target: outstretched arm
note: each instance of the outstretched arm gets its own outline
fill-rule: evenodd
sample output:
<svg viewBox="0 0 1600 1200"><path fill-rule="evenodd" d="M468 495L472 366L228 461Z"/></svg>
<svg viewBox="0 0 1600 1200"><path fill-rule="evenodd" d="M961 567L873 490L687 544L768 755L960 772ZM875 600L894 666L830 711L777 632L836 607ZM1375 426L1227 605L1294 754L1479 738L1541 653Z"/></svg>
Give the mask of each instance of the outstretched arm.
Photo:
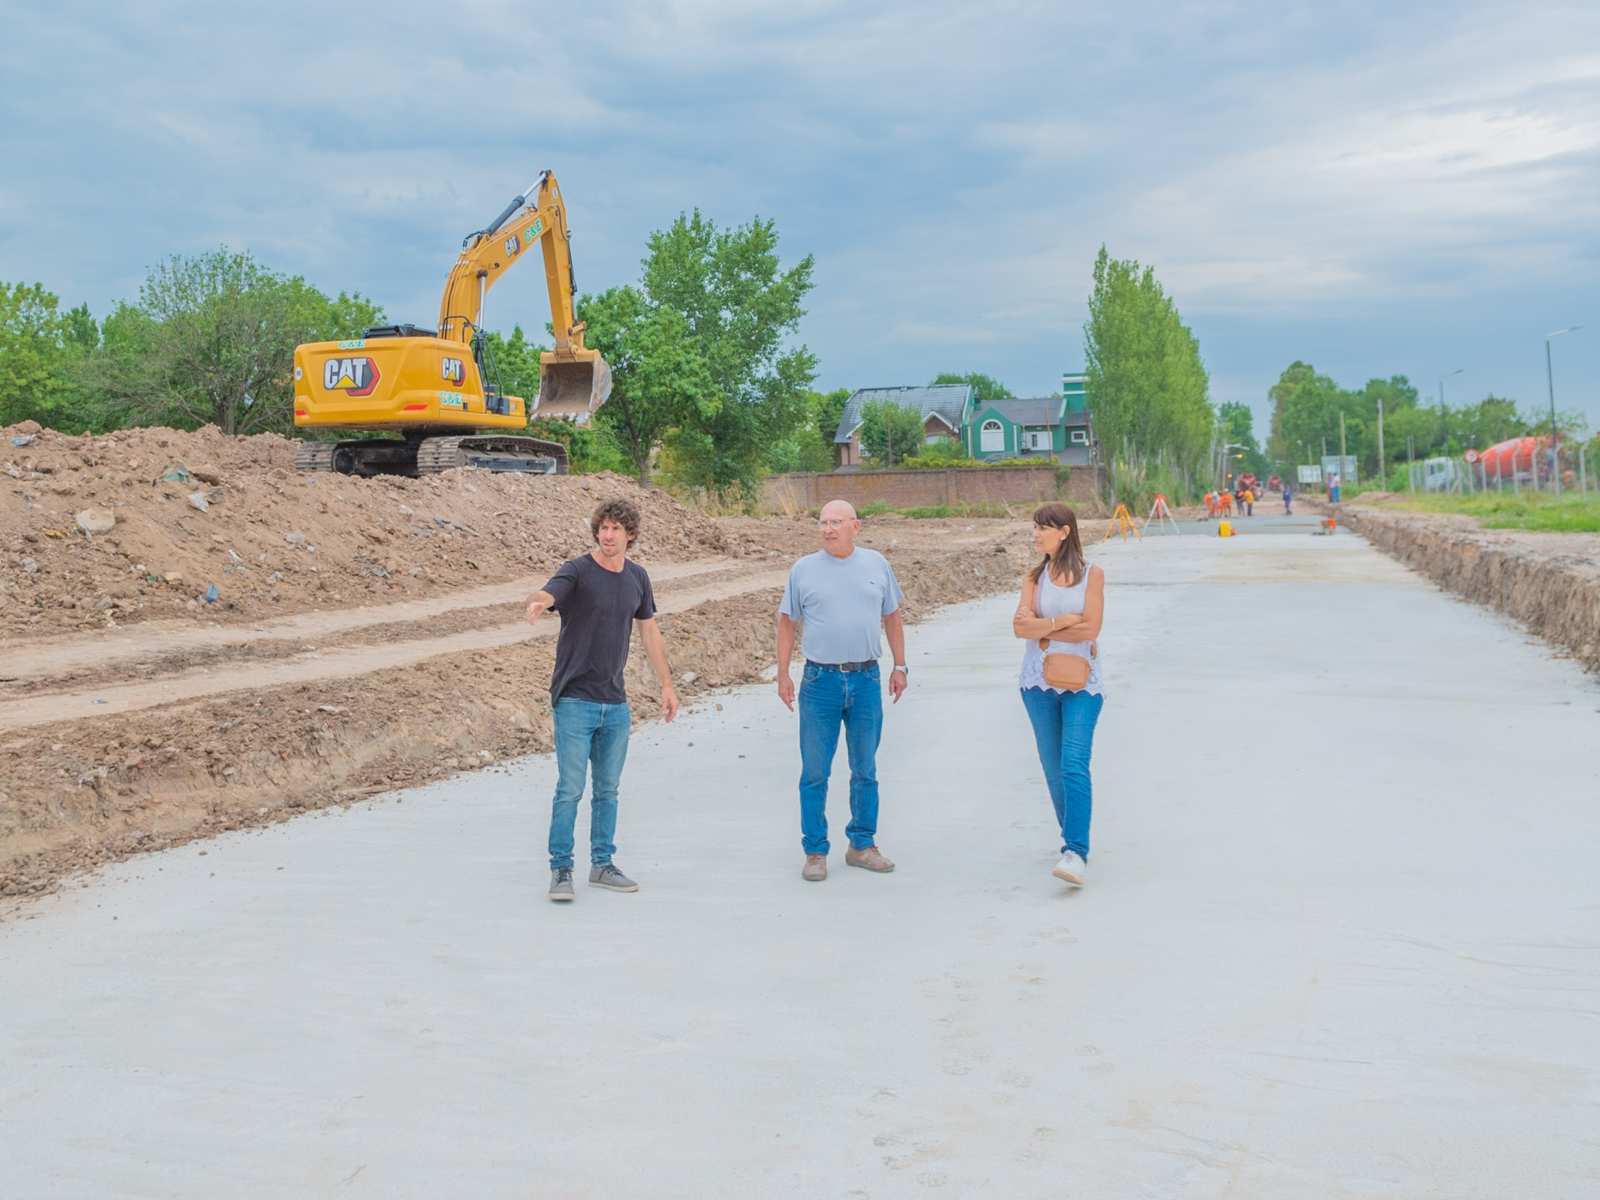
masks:
<svg viewBox="0 0 1600 1200"><path fill-rule="evenodd" d="M538 619L555 604L555 599L548 591L540 590L531 597L526 610L526 617L530 624L537 623Z"/></svg>

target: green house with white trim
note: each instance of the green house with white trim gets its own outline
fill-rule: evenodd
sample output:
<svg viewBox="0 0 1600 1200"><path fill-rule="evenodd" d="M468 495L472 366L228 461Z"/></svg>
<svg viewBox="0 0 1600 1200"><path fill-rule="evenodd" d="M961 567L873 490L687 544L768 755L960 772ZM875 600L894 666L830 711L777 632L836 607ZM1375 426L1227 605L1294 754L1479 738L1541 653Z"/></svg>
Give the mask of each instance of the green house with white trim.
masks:
<svg viewBox="0 0 1600 1200"><path fill-rule="evenodd" d="M1092 424L1088 410L1084 374L1064 374L1061 394L1053 397L997 400L971 403L963 429L963 443L969 457L986 459L1041 458L1069 465L1088 465L1094 461L1095 451Z"/></svg>

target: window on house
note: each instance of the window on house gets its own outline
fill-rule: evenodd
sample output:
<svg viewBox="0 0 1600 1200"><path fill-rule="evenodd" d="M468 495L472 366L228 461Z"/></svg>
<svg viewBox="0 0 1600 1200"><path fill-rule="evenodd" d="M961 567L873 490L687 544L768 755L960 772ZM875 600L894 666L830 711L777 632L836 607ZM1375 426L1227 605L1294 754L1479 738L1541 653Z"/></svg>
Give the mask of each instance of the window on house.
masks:
<svg viewBox="0 0 1600 1200"><path fill-rule="evenodd" d="M1071 432L1071 443L1079 445L1087 445L1089 441L1088 431L1084 429L1073 429Z"/></svg>
<svg viewBox="0 0 1600 1200"><path fill-rule="evenodd" d="M980 427L980 452L1003 452L1005 440L1003 426L999 421L991 419L984 421Z"/></svg>

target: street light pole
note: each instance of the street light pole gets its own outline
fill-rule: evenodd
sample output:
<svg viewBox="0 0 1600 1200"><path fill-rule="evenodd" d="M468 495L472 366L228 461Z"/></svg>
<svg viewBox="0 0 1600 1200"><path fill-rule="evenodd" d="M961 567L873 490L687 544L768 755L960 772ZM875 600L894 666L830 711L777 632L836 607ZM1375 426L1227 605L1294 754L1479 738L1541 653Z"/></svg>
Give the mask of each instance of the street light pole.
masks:
<svg viewBox="0 0 1600 1200"><path fill-rule="evenodd" d="M1547 385L1549 393L1552 449L1552 473L1554 477L1554 493L1560 495L1560 478L1558 452L1559 441L1556 420L1556 412L1553 388L1553 374L1550 343L1553 338L1582 329L1581 325L1574 326L1548 334L1545 339L1545 344L1547 363Z"/></svg>
<svg viewBox="0 0 1600 1200"><path fill-rule="evenodd" d="M1447 372L1439 378L1438 385L1439 408L1443 410L1445 401L1444 398L1444 379L1464 373L1464 368L1458 368L1451 371Z"/></svg>

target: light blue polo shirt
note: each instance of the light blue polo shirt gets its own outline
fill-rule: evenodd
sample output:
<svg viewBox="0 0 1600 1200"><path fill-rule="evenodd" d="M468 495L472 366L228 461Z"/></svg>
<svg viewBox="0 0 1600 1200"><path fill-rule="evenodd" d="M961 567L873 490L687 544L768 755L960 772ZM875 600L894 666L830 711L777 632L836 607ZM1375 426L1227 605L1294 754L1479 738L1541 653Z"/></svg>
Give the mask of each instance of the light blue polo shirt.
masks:
<svg viewBox="0 0 1600 1200"><path fill-rule="evenodd" d="M778 612L803 624L802 651L807 660L830 664L876 660L882 655L881 618L897 611L904 595L886 558L877 551L857 546L848 557L840 558L820 550L802 558L793 565Z"/></svg>

